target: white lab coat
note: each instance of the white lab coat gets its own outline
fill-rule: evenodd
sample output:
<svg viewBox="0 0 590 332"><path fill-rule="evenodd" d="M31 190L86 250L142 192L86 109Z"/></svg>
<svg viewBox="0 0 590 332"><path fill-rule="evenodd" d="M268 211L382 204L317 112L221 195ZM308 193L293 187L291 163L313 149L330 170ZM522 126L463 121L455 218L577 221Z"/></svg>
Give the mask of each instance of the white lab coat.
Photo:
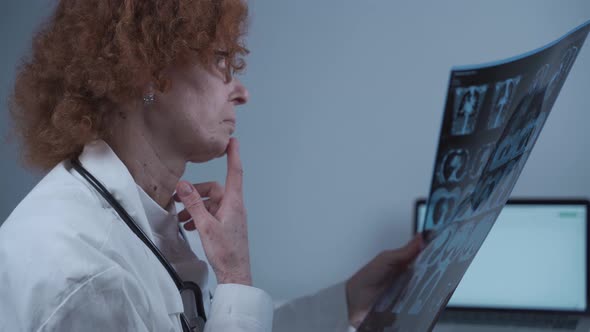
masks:
<svg viewBox="0 0 590 332"><path fill-rule="evenodd" d="M182 331L179 315L184 309L181 297L169 275L154 255L130 230L110 206L70 165L69 161L64 161L51 170L17 207L0 228L0 331ZM179 233L173 206L167 211L159 207L135 182L125 166L105 142L100 140L88 144L80 157L81 163L108 189L170 261L184 280L196 282L202 289L208 317L205 332L234 331L239 332L262 331L349 331L344 285L340 284L312 296L295 300L275 310L271 299L264 291L254 287L232 284L218 285L214 291L213 301L209 301L210 291L207 286L207 263L197 257Z"/></svg>

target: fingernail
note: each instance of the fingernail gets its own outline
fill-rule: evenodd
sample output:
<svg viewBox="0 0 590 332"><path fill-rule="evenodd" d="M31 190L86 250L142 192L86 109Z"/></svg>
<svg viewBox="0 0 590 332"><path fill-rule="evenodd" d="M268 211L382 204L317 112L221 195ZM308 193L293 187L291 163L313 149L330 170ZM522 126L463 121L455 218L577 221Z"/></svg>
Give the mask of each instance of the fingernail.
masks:
<svg viewBox="0 0 590 332"><path fill-rule="evenodd" d="M192 186L185 182L181 182L178 188L178 192L179 196L186 196L191 194L193 190Z"/></svg>

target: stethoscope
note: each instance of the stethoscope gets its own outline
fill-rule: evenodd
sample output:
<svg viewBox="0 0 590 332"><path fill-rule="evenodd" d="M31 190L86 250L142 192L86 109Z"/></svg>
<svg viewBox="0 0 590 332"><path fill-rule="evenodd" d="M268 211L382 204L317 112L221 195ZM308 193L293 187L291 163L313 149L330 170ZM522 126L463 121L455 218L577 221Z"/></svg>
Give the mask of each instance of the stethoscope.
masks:
<svg viewBox="0 0 590 332"><path fill-rule="evenodd" d="M183 332L198 331L203 331L206 318L201 289L196 283L182 280L173 267L154 244L146 235L127 212L104 186L87 170L83 167L78 159L75 158L70 161L74 169L93 186L96 191L104 198L139 239L150 249L167 271L173 280L181 294L185 291L191 291L195 299L198 316L193 319L191 325L183 312L180 317Z"/></svg>

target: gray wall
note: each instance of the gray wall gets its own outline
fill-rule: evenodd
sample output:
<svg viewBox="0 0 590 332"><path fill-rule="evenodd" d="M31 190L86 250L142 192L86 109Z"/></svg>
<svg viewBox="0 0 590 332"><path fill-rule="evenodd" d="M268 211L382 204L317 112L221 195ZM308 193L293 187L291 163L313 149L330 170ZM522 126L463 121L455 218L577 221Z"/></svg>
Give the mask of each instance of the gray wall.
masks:
<svg viewBox="0 0 590 332"><path fill-rule="evenodd" d="M18 160L17 146L10 136L10 125L7 107L7 97L12 91L16 66L19 62L20 57L30 48L32 34L42 17L46 16L52 6L48 0L35 0L33 1L4 1L0 15L0 116L0 189L0 224L4 221L18 203L40 178L39 174L33 174L22 168Z"/></svg>
<svg viewBox="0 0 590 332"><path fill-rule="evenodd" d="M270 292L276 299L288 299L344 279L380 250L399 246L410 238L413 199L428 193L449 71L453 65L480 63L509 57L544 45L590 18L590 2L586 0L459 1L313 0L250 0L252 19L249 41L250 54L248 71L243 78L251 93L250 103L238 111L238 129L245 172L245 192L249 218L253 271L256 284ZM518 196L590 196L590 156L584 147L590 136L587 129L590 122L590 47L588 43L582 50L514 192ZM2 99L10 86L17 57L25 50L33 27L48 5L42 0L29 0L12 3L1 15L3 51L0 55ZM38 179L17 166L14 147L2 143L2 167L0 201L0 220L4 219ZM225 161L221 159L205 165L191 165L185 178L195 181L224 180ZM4 110L0 122L3 135L9 127Z"/></svg>

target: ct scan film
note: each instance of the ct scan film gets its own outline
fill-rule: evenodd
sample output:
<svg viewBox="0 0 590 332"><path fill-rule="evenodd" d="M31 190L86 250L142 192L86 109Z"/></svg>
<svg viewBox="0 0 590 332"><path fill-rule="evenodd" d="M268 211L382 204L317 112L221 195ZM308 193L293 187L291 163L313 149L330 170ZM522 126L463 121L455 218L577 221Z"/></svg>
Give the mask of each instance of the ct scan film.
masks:
<svg viewBox="0 0 590 332"><path fill-rule="evenodd" d="M538 50L505 61L479 66L452 68L426 214L424 237L427 245L415 262L381 297L360 327L358 331L430 331L444 308L507 201L563 85L590 30L590 20L558 40Z"/></svg>

